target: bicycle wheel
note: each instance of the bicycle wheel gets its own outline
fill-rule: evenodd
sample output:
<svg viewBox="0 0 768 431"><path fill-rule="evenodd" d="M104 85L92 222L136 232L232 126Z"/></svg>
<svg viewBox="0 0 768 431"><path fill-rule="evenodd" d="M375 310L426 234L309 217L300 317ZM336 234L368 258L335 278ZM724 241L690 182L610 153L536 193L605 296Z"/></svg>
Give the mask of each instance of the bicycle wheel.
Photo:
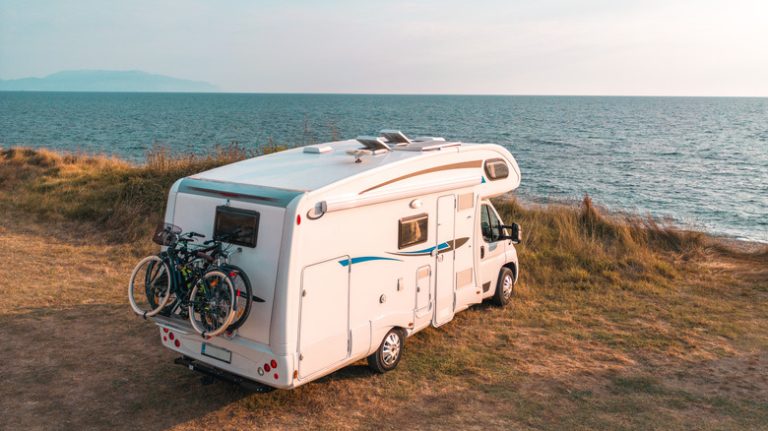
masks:
<svg viewBox="0 0 768 431"><path fill-rule="evenodd" d="M194 329L204 337L211 337L216 336L226 331L234 318L236 303L233 283L225 273L217 270L213 270L206 273L195 285L190 294L189 305L189 319Z"/></svg>
<svg viewBox="0 0 768 431"><path fill-rule="evenodd" d="M232 331L240 327L246 320L249 314L253 300L252 286L249 279L244 271L240 268L234 265L222 265L222 271L228 275L234 286L236 302L235 313L232 324L228 327L227 331Z"/></svg>
<svg viewBox="0 0 768 431"><path fill-rule="evenodd" d="M166 263L159 256L148 256L141 260L134 269L131 275L128 288L128 296L131 307L135 313L144 317L150 317L155 315L163 309L169 300L171 291L171 281L170 272Z"/></svg>

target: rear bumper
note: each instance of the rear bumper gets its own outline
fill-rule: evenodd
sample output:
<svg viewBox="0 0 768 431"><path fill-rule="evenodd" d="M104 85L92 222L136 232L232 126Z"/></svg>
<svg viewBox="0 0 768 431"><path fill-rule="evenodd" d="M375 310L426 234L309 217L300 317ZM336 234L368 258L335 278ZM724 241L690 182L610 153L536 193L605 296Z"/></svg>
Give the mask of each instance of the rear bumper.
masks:
<svg viewBox="0 0 768 431"><path fill-rule="evenodd" d="M209 365L186 356L182 356L174 360L175 364L184 366L193 371L224 381L238 385L250 391L262 393L271 392L275 388L243 377L220 369Z"/></svg>
<svg viewBox="0 0 768 431"><path fill-rule="evenodd" d="M180 319L174 319L156 316L152 319L158 326L162 345L167 348L182 355L186 360L194 361L192 370L207 370L209 375L216 377L223 375L230 375L244 381L249 381L275 388L288 389L296 386L294 369L296 368L294 355L275 355L269 345L251 341L235 334L231 336L223 335L205 340L192 329L189 323ZM204 353L204 344L225 351L224 357Z"/></svg>

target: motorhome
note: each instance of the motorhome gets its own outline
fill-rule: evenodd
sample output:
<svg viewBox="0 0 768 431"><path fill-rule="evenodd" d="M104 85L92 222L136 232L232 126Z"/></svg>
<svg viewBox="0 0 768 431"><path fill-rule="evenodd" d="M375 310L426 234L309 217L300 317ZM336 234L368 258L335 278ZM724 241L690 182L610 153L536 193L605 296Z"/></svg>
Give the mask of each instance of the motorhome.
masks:
<svg viewBox="0 0 768 431"><path fill-rule="evenodd" d="M163 345L181 354L179 362L193 369L242 382L255 382L274 388L292 389L367 357L371 368L382 373L397 367L407 338L422 329L445 325L459 312L488 298L503 306L510 300L520 270L514 244L519 241L519 225L504 225L489 199L518 188L521 178L519 167L510 152L500 145L455 142L436 137L410 138L396 130L383 130L380 135L306 146L245 160L180 179L171 188L164 221L213 238L222 224L250 226L249 235L239 240L231 262L248 272L255 300L245 323L232 333L204 339L183 320L156 316Z"/></svg>

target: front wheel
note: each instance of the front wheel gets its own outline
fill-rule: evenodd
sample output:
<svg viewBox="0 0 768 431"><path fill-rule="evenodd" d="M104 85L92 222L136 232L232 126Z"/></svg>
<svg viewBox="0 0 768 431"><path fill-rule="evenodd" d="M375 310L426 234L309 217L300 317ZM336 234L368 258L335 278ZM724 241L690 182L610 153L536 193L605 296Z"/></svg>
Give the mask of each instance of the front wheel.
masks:
<svg viewBox="0 0 768 431"><path fill-rule="evenodd" d="M131 307L135 313L144 317L152 317L161 311L166 305L171 295L171 275L168 266L165 261L158 256L148 256L140 261L134 269L131 275L128 288L128 296Z"/></svg>
<svg viewBox="0 0 768 431"><path fill-rule="evenodd" d="M225 332L235 316L236 298L233 284L227 275L220 271L213 270L206 273L195 285L190 294L188 311L190 321L194 329L204 337L213 337Z"/></svg>
<svg viewBox="0 0 768 431"><path fill-rule="evenodd" d="M378 349L367 358L368 364L371 369L379 373L384 373L393 370L398 364L401 358L404 344L404 337L402 332L397 329L391 329L387 334Z"/></svg>
<svg viewBox="0 0 768 431"><path fill-rule="evenodd" d="M497 284L495 293L493 299L494 303L498 306L503 307L510 302L513 294L514 284L514 274L508 267L503 267L500 272L499 278Z"/></svg>

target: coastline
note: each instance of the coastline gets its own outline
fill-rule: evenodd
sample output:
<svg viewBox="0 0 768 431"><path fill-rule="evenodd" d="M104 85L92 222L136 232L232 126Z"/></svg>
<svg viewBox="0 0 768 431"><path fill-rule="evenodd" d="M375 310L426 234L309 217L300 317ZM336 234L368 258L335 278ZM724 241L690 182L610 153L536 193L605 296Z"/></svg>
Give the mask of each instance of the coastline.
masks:
<svg viewBox="0 0 768 431"><path fill-rule="evenodd" d="M147 181L152 189L151 196L142 196L148 200L162 200L158 189L167 190L175 179L228 163L289 148L282 145L274 145L252 150L234 143L226 146L217 146L207 153L178 155L163 147L156 147L148 152L143 163L123 159L117 156L96 153L60 151L41 147L26 147L20 146L0 147L0 162L7 167L12 165L26 172L36 171L29 177L24 177L25 181L40 181L39 175L45 176L45 169L57 170L59 166L78 168L66 170L61 178L47 178L65 188L67 175L72 176L76 170L94 186L102 185L97 177L100 173L108 177L118 174L130 180L131 176L146 180L149 175L158 175L157 181ZM768 241L740 237L698 229L687 225L670 217L659 217L651 213L637 213L620 208L606 207L597 202L597 206L602 214L616 220L633 220L646 219L664 227L681 231L702 233L713 240L745 252L756 251L768 246ZM587 195L570 198L554 198L522 195L512 192L496 199L501 200L512 200L528 208L538 208L544 210L551 207L580 207L585 199L592 199ZM144 202L143 208L136 210L146 215L159 216L162 210L157 203ZM64 211L57 216L82 220L82 215ZM113 177L106 182L111 189L121 188ZM14 186L28 186L12 179L10 174L6 174L6 181L14 181ZM57 213L55 209L47 208L40 213L45 216ZM95 218L103 221L109 215L105 213ZM100 212L92 208L83 210L87 213ZM26 209L35 209L27 204ZM67 190L76 194L77 190ZM118 203L119 197L112 202Z"/></svg>
<svg viewBox="0 0 768 431"><path fill-rule="evenodd" d="M174 355L159 345L157 328L129 312L124 289L132 267L141 256L158 251L148 235L162 214L169 185L177 178L247 156L233 147L203 157L176 157L160 151L139 167L114 158L62 154L44 150L0 150L0 257L11 263L0 275L0 333L8 359L2 370L7 396L0 398L0 411L8 428L129 428L162 429L252 428L266 425L273 428L376 428L385 423L394 428L538 428L761 429L768 420L768 405L760 402L768 393L768 246L745 250L700 232L682 230L644 218L607 214L586 198L578 205L529 205L502 198L494 202L503 219L522 223L524 236L519 248L521 271L511 307L500 309L484 304L472 307L444 326L423 331L408 339L402 364L395 373L372 375L355 364L296 390L255 395L223 383L203 387L195 374L173 364Z"/></svg>

